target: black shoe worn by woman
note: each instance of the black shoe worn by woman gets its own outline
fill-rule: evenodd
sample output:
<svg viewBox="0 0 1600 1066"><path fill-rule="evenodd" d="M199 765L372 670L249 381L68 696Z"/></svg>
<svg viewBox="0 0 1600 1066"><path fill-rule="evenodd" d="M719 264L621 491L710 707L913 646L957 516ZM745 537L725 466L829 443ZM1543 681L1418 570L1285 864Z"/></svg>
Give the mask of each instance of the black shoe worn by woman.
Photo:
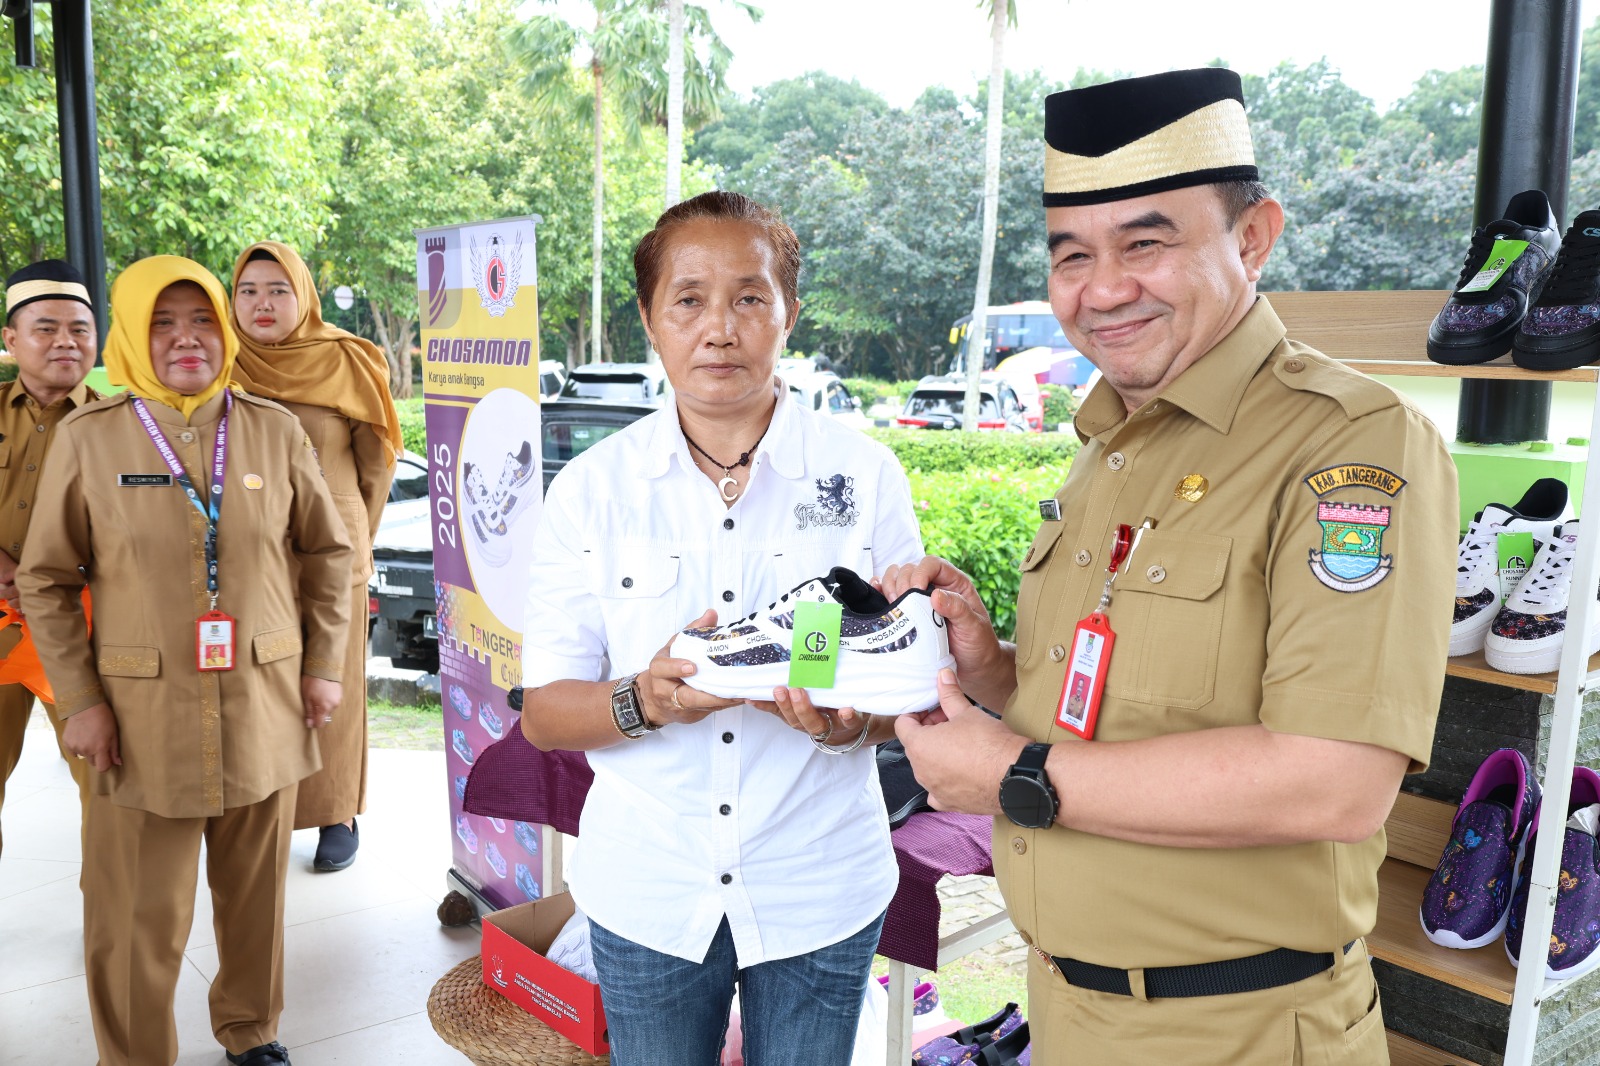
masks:
<svg viewBox="0 0 1600 1066"><path fill-rule="evenodd" d="M257 1046L236 1055L230 1052L226 1053L227 1060L234 1066L290 1066L290 1060L286 1047L275 1041L270 1043Z"/></svg>
<svg viewBox="0 0 1600 1066"><path fill-rule="evenodd" d="M331 872L345 869L354 862L359 845L359 834L355 819L353 817L349 826L338 824L321 828L319 841L314 860L314 869L320 872Z"/></svg>

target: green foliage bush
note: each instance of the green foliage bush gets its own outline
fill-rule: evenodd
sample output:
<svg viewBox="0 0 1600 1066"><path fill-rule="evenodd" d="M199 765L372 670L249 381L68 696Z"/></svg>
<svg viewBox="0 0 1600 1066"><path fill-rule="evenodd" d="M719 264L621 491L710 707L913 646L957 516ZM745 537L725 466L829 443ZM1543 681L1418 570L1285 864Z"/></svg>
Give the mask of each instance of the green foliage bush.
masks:
<svg viewBox="0 0 1600 1066"><path fill-rule="evenodd" d="M913 502L927 552L947 559L972 579L1002 639L1010 639L1014 632L1016 599L1020 583L1020 562L1039 527L1038 501L1054 494L1066 477L1067 461L1054 464L992 472L962 471L913 472L909 474ZM957 434L927 434L953 437Z"/></svg>
<svg viewBox="0 0 1600 1066"><path fill-rule="evenodd" d="M905 398L915 387L916 382L897 382L871 377L849 377L841 380L852 395L860 399L864 411L876 403L886 401L897 407L903 406Z"/></svg>
<svg viewBox="0 0 1600 1066"><path fill-rule="evenodd" d="M1045 466L1064 466L1077 451L1078 441L1075 435L1052 433L957 432L908 429L874 429L866 430L869 436L891 448L908 472L936 473L941 472L984 474L1006 470L1030 470Z"/></svg>
<svg viewBox="0 0 1600 1066"><path fill-rule="evenodd" d="M0 384L6 383L16 379L19 373L19 368L15 358L4 352L0 352Z"/></svg>
<svg viewBox="0 0 1600 1066"><path fill-rule="evenodd" d="M406 399L395 400L403 439L403 447L408 451L424 456L427 451L424 398L417 396Z"/></svg>
<svg viewBox="0 0 1600 1066"><path fill-rule="evenodd" d="M1052 432L1058 424L1071 422L1077 411L1079 405L1070 385L1050 385L1041 387L1044 427Z"/></svg>

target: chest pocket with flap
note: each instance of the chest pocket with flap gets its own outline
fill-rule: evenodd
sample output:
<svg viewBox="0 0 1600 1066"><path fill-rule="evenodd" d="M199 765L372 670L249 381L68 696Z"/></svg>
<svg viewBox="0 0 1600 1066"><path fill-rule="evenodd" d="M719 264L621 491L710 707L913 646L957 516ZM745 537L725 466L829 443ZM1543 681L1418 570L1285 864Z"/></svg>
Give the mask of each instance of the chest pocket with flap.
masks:
<svg viewBox="0 0 1600 1066"><path fill-rule="evenodd" d="M1210 702L1215 690L1226 594L1224 586L1233 539L1209 534L1169 532L1153 529L1144 532L1124 574L1118 577L1109 614L1118 638L1107 689L1124 699L1193 710Z"/></svg>
<svg viewBox="0 0 1600 1066"><path fill-rule="evenodd" d="M1059 607L1060 594L1046 595L1046 585L1052 581L1051 571L1042 565L1056 553L1056 547L1062 536L1065 523L1058 521L1047 521L1042 523L1033 541L1020 562L1021 577L1016 606L1015 634L1018 665L1030 662L1034 647L1041 642L1040 633L1052 631L1053 615ZM1055 584L1064 583L1064 574L1055 576Z"/></svg>

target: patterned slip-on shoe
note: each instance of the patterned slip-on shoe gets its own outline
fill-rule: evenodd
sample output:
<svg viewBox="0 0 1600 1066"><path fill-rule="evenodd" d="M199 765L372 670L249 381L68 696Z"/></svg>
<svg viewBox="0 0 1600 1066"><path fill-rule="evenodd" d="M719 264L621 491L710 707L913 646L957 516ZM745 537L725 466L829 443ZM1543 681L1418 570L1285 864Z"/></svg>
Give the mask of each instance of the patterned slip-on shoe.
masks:
<svg viewBox="0 0 1600 1066"><path fill-rule="evenodd" d="M485 858L498 877L505 878L507 874L507 864L495 843L491 841L485 846Z"/></svg>
<svg viewBox="0 0 1600 1066"><path fill-rule="evenodd" d="M1426 352L1433 361L1451 365L1484 363L1510 351L1528 309L1554 263L1560 243L1559 224L1543 191L1529 190L1512 196L1504 216L1474 232L1456 288L1429 327Z"/></svg>
<svg viewBox="0 0 1600 1066"><path fill-rule="evenodd" d="M1514 873L1525 849L1540 795L1538 782L1521 753L1508 747L1492 753L1478 768L1455 816L1450 837L1436 869L1425 889L1419 913L1425 936L1440 946L1462 949L1475 948L1490 943L1504 932L1511 903Z"/></svg>
<svg viewBox="0 0 1600 1066"><path fill-rule="evenodd" d="M1595 837L1600 825L1600 774L1581 765L1574 770L1566 823L1554 919L1546 960L1546 978L1556 981L1580 977L1600 967L1600 848ZM1506 953L1514 966L1519 963L1529 888L1529 875L1537 833L1532 833L1520 868L1515 896L1506 932Z"/></svg>
<svg viewBox="0 0 1600 1066"><path fill-rule="evenodd" d="M459 685L451 684L449 692L449 698L451 705L463 720L470 721L474 715L471 700Z"/></svg>
<svg viewBox="0 0 1600 1066"><path fill-rule="evenodd" d="M1005 1007L988 1018L947 1036L937 1037L922 1045L912 1056L914 1066L961 1066L985 1061L980 1057L986 1047L1007 1036L1026 1024L1023 1016L1016 1003L1008 1003Z"/></svg>
<svg viewBox="0 0 1600 1066"><path fill-rule="evenodd" d="M464 731L458 729L451 732L451 744L453 752L469 767L473 764L475 756Z"/></svg>
<svg viewBox="0 0 1600 1066"><path fill-rule="evenodd" d="M515 866L514 880L528 901L538 901L541 897L540 889L528 866L518 862Z"/></svg>
<svg viewBox="0 0 1600 1066"><path fill-rule="evenodd" d="M916 984L913 991L913 1012L912 1031L917 1032L938 1026L948 1024L949 1020L942 1007L936 985L930 981L923 981ZM886 974L878 978L879 983L887 989L890 980Z"/></svg>
<svg viewBox="0 0 1600 1066"><path fill-rule="evenodd" d="M1489 503L1475 516L1458 548L1457 584L1448 655L1464 655L1481 650L1498 611L1540 546L1551 538L1568 511L1568 490L1565 483L1553 477L1536 480L1515 505ZM1533 540L1532 550L1525 557L1513 558L1503 570L1499 548L1501 535L1530 533Z"/></svg>
<svg viewBox="0 0 1600 1066"><path fill-rule="evenodd" d="M1496 616L1485 641L1485 658L1490 668L1513 674L1549 673L1558 669L1567 623L1573 561L1579 530L1579 520L1567 521L1537 552L1533 563ZM1600 649L1600 611L1595 613L1588 636L1586 656Z"/></svg>
<svg viewBox="0 0 1600 1066"><path fill-rule="evenodd" d="M504 737L504 725L502 719L496 714L489 702L482 702L479 707L479 721L492 739L498 741Z"/></svg>
<svg viewBox="0 0 1600 1066"><path fill-rule="evenodd" d="M1513 345L1513 361L1522 368L1546 371L1572 369L1600 359L1600 211L1592 210L1579 213L1563 239L1557 259L1535 302L1522 323Z"/></svg>
<svg viewBox="0 0 1600 1066"><path fill-rule="evenodd" d="M476 855L479 849L479 840L465 815L458 815L455 824L456 834L466 847L469 853Z"/></svg>
<svg viewBox="0 0 1600 1066"><path fill-rule="evenodd" d="M766 607L725 625L687 629L673 639L670 656L691 660L697 667L692 683L695 688L729 699L771 700L774 687L788 685L796 606L805 602L841 605L842 611L834 686L808 691L818 707L851 707L863 713L893 715L930 709L938 704L936 677L941 668L953 665L944 621L931 607L931 589L910 589L892 604L877 590L849 569L835 566L828 575L800 584Z"/></svg>
<svg viewBox="0 0 1600 1066"><path fill-rule="evenodd" d="M531 824L524 821L517 821L513 828L513 836L521 847L531 856L537 857L540 853L540 844L538 831Z"/></svg>

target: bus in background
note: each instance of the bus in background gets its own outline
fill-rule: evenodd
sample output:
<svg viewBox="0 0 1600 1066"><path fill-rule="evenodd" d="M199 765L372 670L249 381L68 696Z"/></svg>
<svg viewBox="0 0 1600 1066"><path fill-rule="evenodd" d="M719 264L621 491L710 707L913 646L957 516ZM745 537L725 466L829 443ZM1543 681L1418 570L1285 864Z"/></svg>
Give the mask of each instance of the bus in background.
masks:
<svg viewBox="0 0 1600 1066"><path fill-rule="evenodd" d="M992 370L1008 356L1027 349L1040 347L1065 351L1073 350L1046 301L1025 301L1006 305L991 306L987 310L983 370ZM951 327L949 341L953 349L950 365L950 373L964 373L966 355L970 344L969 327L972 316L968 314L957 320Z"/></svg>

